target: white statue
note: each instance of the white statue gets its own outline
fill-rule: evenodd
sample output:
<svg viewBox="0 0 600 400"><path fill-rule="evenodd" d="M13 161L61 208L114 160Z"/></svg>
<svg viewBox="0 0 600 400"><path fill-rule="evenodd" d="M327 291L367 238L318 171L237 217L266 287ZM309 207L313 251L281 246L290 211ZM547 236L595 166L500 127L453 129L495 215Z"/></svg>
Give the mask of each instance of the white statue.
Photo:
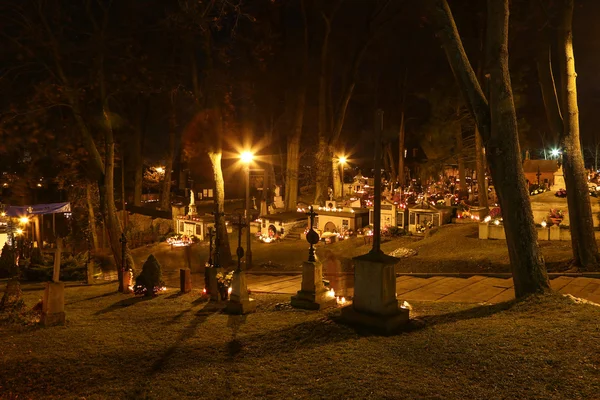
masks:
<svg viewBox="0 0 600 400"><path fill-rule="evenodd" d="M281 187L278 185L276 185L274 191L274 196L279 197L277 196L281 196L280 191L281 191Z"/></svg>
<svg viewBox="0 0 600 400"><path fill-rule="evenodd" d="M193 191L194 190L190 190L190 204L188 205L193 206L195 205L195 195Z"/></svg>

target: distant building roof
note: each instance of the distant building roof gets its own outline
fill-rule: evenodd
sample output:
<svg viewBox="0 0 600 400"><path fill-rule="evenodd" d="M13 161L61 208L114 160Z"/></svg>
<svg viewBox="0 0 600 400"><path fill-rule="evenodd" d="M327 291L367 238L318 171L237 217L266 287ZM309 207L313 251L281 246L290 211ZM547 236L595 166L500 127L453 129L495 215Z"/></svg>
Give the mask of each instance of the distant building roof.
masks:
<svg viewBox="0 0 600 400"><path fill-rule="evenodd" d="M525 173L537 173L538 171L541 173L553 173L557 171L559 167L558 166L558 160L525 160L523 163L523 169Z"/></svg>

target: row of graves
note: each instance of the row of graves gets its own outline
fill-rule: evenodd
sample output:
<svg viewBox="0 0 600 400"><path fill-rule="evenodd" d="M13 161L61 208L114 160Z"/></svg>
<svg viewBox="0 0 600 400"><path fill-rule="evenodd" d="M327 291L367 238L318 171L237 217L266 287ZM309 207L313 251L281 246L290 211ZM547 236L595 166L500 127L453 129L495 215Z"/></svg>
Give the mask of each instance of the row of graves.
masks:
<svg viewBox="0 0 600 400"><path fill-rule="evenodd" d="M537 227L538 241L571 241L570 225L564 178L562 167L556 167L549 180L552 184L549 189L538 193L530 192L530 200L534 221ZM479 223L479 239L506 239L501 209L496 207L491 209L489 215ZM597 195L599 187L594 183L590 183L588 188L590 196L590 204L593 216L600 215L600 200ZM600 241L600 218L594 218L593 222L595 238Z"/></svg>
<svg viewBox="0 0 600 400"><path fill-rule="evenodd" d="M314 229L319 233L321 240L326 243L333 243L337 241L346 239L354 234L363 232L365 235L372 236L374 221L374 207L360 207L360 203L355 204L330 200L324 206L312 205L313 209L318 213L314 222ZM416 235L422 235L429 229L450 222L452 209L444 207L438 207L425 200L410 207L385 199L381 203L381 227L385 230L391 228L401 229ZM259 220L260 226L259 240L268 243L288 237L295 239L306 238L308 222L306 214L309 207L300 206L296 212L286 212L261 216Z"/></svg>

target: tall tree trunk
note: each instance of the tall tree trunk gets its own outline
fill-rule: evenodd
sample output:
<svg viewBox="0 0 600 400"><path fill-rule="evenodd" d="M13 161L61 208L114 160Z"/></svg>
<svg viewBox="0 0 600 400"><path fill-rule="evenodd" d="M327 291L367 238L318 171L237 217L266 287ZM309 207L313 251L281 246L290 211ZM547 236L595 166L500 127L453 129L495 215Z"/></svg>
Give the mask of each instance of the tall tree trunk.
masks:
<svg viewBox="0 0 600 400"><path fill-rule="evenodd" d="M577 97L576 76L573 47L572 24L574 0L562 0L562 22L560 28L558 52L561 74L561 81L563 128L562 142L563 148L563 163L573 250L577 249L574 258L576 264L587 270L596 270L598 266L599 256L593 228L593 219L588 191L587 178L580 142L579 127L579 115Z"/></svg>
<svg viewBox="0 0 600 400"><path fill-rule="evenodd" d="M160 199L160 209L166 211L171 211L171 187L172 177L173 161L175 154L177 127L177 121L176 110L174 102L173 93L171 96L171 110L169 120L169 148L165 159L164 176L162 184Z"/></svg>
<svg viewBox="0 0 600 400"><path fill-rule="evenodd" d="M406 96L407 70L406 68L403 82L401 86L402 96L400 114L399 139L399 149L398 172L398 182L401 189L406 185L405 165L404 167L405 161L405 110Z"/></svg>
<svg viewBox="0 0 600 400"><path fill-rule="evenodd" d="M88 215L88 228L90 232L91 240L94 251L99 249L99 247L96 220L93 201L93 196L95 192L92 181L86 184L86 199Z"/></svg>
<svg viewBox="0 0 600 400"><path fill-rule="evenodd" d="M125 156L124 154L125 148L124 144L122 147L123 152L121 155L121 169L120 167L121 175L121 199L123 231L127 231L127 220L128 216L126 208L126 203L125 180Z"/></svg>
<svg viewBox="0 0 600 400"><path fill-rule="evenodd" d="M128 246L120 242L123 232L116 210L114 191L114 149L115 145L112 130L112 125L110 121L110 113L106 104L103 108L103 113L105 121L105 166L102 190L100 190L100 201L103 208L102 212L108 234L111 247L115 260L118 272L119 282L119 291L123 292L123 270L133 269L134 265ZM125 245L125 263L123 263L122 254L122 246Z"/></svg>
<svg viewBox="0 0 600 400"><path fill-rule="evenodd" d="M323 15L323 19L325 23L325 30L320 55L320 63L318 104L318 147L316 155L315 171L316 171L315 203L320 204L327 199L331 166L332 155L330 149L330 124L332 114L328 108L331 102L328 98L329 90L331 90L331 82L328 78L328 53L329 39L331 31L331 24L334 16L341 4L341 0L335 4L330 16Z"/></svg>
<svg viewBox="0 0 600 400"><path fill-rule="evenodd" d="M141 207L142 203L143 177L143 168L142 145L142 132L141 127L136 127L134 134L133 143L133 149L132 147L133 155L134 187L133 204L137 207Z"/></svg>
<svg viewBox="0 0 600 400"><path fill-rule="evenodd" d="M331 165L332 176L333 186L333 196L337 199L341 199L342 193L342 184L340 170L341 166L339 162L339 155L335 154L332 146L329 153L332 154Z"/></svg>
<svg viewBox="0 0 600 400"><path fill-rule="evenodd" d="M288 141L287 146L286 175L286 182L285 199L286 211L294 211L297 209L299 185L298 181L299 169L299 161L300 143L301 135L296 135L296 131Z"/></svg>
<svg viewBox="0 0 600 400"><path fill-rule="evenodd" d="M221 152L210 151L208 155L211 162L215 184L215 189L214 200L217 205L217 210L220 214L225 212L224 202L225 200L224 189L224 181L221 162L222 156ZM218 224L219 230L217 233L220 239L220 248L219 250L221 266L228 266L232 260L230 247L224 215L220 215Z"/></svg>
<svg viewBox="0 0 600 400"><path fill-rule="evenodd" d="M549 290L549 283L542 255L537 242L537 235L523 169L518 135L516 114L513 97L509 70L508 51L509 0L488 0L487 67L490 78L490 139L485 144L499 198L506 234L516 297L522 297L530 293Z"/></svg>
<svg viewBox="0 0 600 400"><path fill-rule="evenodd" d="M392 149L391 142L388 142L385 147L385 151L387 155L388 163L391 176L390 177L390 181L392 185L393 186L397 179L397 176L395 164Z"/></svg>
<svg viewBox="0 0 600 400"><path fill-rule="evenodd" d="M479 207L483 207L487 210L489 206L488 201L488 194L485 176L486 167L484 157L484 149L482 141L481 136L477 127L475 129L475 148L476 170L478 189L478 203Z"/></svg>
<svg viewBox="0 0 600 400"><path fill-rule="evenodd" d="M138 207L142 206L143 179L143 169L144 163L143 156L144 140L147 126L150 98L146 97L145 101L138 97L138 120L135 127L134 134L132 151L134 178L134 191L133 202L134 206Z"/></svg>
<svg viewBox="0 0 600 400"><path fill-rule="evenodd" d="M333 153L333 146L330 150L330 154L334 154L331 160L332 166L333 193L334 198L338 199L342 199L342 187L343 183L341 180L340 168L344 167L339 163L339 156Z"/></svg>
<svg viewBox="0 0 600 400"><path fill-rule="evenodd" d="M466 178L464 157L463 150L463 146L462 125L459 119L456 124L455 138L456 142L457 155L457 159L459 178L459 191L461 198L464 196L467 191ZM457 118L459 118L460 108L461 107L457 107Z"/></svg>
<svg viewBox="0 0 600 400"><path fill-rule="evenodd" d="M302 134L306 100L306 88L308 80L308 45L309 47L308 25L305 4L304 0L301 0L300 3L304 29L303 34L304 41L302 71L302 79L298 87L296 107L293 128L293 132L287 143L286 171L285 204L287 211L294 211L297 209L299 185L300 143Z"/></svg>
<svg viewBox="0 0 600 400"><path fill-rule="evenodd" d="M424 0L428 11L437 26L437 33L446 52L448 61L466 100L467 106L476 121L485 144L492 175L496 186L502 210L516 297L519 298L531 294L549 290L549 283L542 254L537 243L537 235L522 166L517 131L516 118L508 68L508 0L488 0L488 28L486 46L488 69L490 76L490 101L489 105L465 52L451 12L446 0Z"/></svg>

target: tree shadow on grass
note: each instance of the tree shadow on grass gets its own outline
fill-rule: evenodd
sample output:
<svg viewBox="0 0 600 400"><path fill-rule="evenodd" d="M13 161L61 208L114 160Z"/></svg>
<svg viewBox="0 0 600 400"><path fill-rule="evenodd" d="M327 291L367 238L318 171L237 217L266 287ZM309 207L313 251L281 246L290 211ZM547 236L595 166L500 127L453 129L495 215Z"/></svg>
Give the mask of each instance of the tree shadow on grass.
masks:
<svg viewBox="0 0 600 400"><path fill-rule="evenodd" d="M137 296L135 297L131 297L120 301L111 305L110 306L98 311L93 315L102 315L122 308L131 306L144 301L151 300L154 296Z"/></svg>
<svg viewBox="0 0 600 400"><path fill-rule="evenodd" d="M485 318L498 313L511 309L519 301L515 300L511 300L505 302L488 305L481 305L463 310L449 313L429 316L426 315L417 317L410 320L408 324L401 329L400 332L411 332L420 330L432 326L448 324L479 318Z"/></svg>
<svg viewBox="0 0 600 400"><path fill-rule="evenodd" d="M489 305L481 305L463 310L444 314L432 315L421 315L416 317L412 317L407 323L401 326L397 330L390 332L386 332L373 328L349 323L342 318L340 313L330 315L331 320L338 324L347 326L353 329L355 333L361 336L391 336L418 331L433 326L453 323L478 318L484 318L507 310L513 307L517 302L515 299L510 301Z"/></svg>
<svg viewBox="0 0 600 400"><path fill-rule="evenodd" d="M149 374L150 375L160 372L181 344L193 336L198 326L202 324L211 316L221 311L224 307L224 303L209 303L196 313L196 318L192 320L189 324L181 333L174 343L168 347L164 354L155 362L150 369ZM181 318L182 315L189 310L187 310L181 313L181 316L176 316L176 318Z"/></svg>
<svg viewBox="0 0 600 400"><path fill-rule="evenodd" d="M106 293L99 295L83 299L70 302L65 304L66 305L70 305L86 301L102 298L112 296L117 294L121 294L117 291L112 292Z"/></svg>

